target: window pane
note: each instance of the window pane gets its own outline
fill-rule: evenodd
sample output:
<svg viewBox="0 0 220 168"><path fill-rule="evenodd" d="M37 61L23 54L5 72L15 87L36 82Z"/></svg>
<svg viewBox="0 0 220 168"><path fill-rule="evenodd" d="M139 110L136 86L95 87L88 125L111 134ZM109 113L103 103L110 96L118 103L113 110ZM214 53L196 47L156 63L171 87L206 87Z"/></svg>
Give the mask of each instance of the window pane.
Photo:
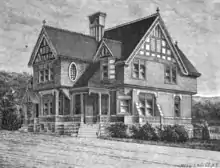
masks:
<svg viewBox="0 0 220 168"><path fill-rule="evenodd" d="M171 80L171 76L170 75L171 71L170 73L170 67L168 66L166 66L165 75L165 80L166 82L170 82Z"/></svg>
<svg viewBox="0 0 220 168"><path fill-rule="evenodd" d="M45 71L45 80L48 81L49 79L49 70L47 68Z"/></svg>
<svg viewBox="0 0 220 168"><path fill-rule="evenodd" d="M120 100L120 112L123 113L129 113L129 100Z"/></svg>
<svg viewBox="0 0 220 168"><path fill-rule="evenodd" d="M161 41L159 40L157 40L157 52L161 52Z"/></svg>
<svg viewBox="0 0 220 168"><path fill-rule="evenodd" d="M137 61L138 60L134 60L133 67L133 77L135 78L139 78L139 65Z"/></svg>
<svg viewBox="0 0 220 168"><path fill-rule="evenodd" d="M156 45L155 47L156 43L155 45L156 41L154 38L151 38L151 51L155 51L156 49Z"/></svg>
<svg viewBox="0 0 220 168"><path fill-rule="evenodd" d="M141 79L145 79L145 65L140 65L140 77Z"/></svg>
<svg viewBox="0 0 220 168"><path fill-rule="evenodd" d="M172 67L172 82L176 83L176 74L177 76L176 72L177 74L176 68L177 67Z"/></svg>

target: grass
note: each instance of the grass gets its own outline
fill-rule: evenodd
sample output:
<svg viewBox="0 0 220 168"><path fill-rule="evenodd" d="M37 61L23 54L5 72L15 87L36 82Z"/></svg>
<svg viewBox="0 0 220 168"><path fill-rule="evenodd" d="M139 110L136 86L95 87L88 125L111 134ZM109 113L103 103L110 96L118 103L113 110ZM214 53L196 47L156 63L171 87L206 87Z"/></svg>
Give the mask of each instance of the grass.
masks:
<svg viewBox="0 0 220 168"><path fill-rule="evenodd" d="M101 139L111 140L116 141L128 142L133 143L145 144L154 145L165 146L174 147L185 148L196 149L207 150L216 151L220 151L220 140L208 140L208 141L197 139L191 139L188 141L184 143L174 143L162 141L147 141L134 139L128 138L119 138L105 137L101 137Z"/></svg>

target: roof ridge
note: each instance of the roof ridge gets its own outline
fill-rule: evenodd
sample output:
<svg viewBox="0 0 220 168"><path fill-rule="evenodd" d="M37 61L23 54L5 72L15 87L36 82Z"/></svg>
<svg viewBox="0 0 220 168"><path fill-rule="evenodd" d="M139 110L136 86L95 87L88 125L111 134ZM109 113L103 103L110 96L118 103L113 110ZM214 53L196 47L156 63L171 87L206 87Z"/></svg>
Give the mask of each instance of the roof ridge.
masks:
<svg viewBox="0 0 220 168"><path fill-rule="evenodd" d="M152 14L142 18L136 19L135 20L120 24L110 28L106 29L105 30L105 31L109 31L113 29L114 29L127 25L135 23L139 21L141 21L152 17L160 15L157 13L153 13L155 14Z"/></svg>
<svg viewBox="0 0 220 168"><path fill-rule="evenodd" d="M116 40L105 38L103 36L103 40L108 40L114 42L120 43L121 44L123 42Z"/></svg>
<svg viewBox="0 0 220 168"><path fill-rule="evenodd" d="M70 33L78 34L84 36L94 39L96 38L87 34L85 34L78 32L65 29L60 28L47 25L43 25L43 27L46 27L54 29L61 31L62 31Z"/></svg>

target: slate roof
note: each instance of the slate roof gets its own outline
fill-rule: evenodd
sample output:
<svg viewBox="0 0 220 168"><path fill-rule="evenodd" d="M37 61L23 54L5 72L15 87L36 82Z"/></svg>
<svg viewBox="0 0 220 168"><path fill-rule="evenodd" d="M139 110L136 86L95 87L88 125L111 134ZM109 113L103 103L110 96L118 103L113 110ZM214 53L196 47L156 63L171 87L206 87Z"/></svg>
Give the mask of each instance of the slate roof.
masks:
<svg viewBox="0 0 220 168"><path fill-rule="evenodd" d="M126 60L132 52L139 42L146 32L150 27L157 17L159 15L155 14L148 17L141 19L138 21L133 22L117 27L106 30L104 34L104 38L120 41L122 44L122 53L121 60Z"/></svg>
<svg viewBox="0 0 220 168"><path fill-rule="evenodd" d="M191 76L196 77L200 77L201 75L196 69L193 65L185 55L179 48L176 44L175 46L182 60L188 71L190 77Z"/></svg>
<svg viewBox="0 0 220 168"><path fill-rule="evenodd" d="M103 38L104 41L108 47L111 51L113 55L114 56L119 59L121 58L122 50L122 43L119 41L109 39Z"/></svg>
<svg viewBox="0 0 220 168"><path fill-rule="evenodd" d="M52 27L48 26L44 26L45 29L53 45L58 53L58 55L72 57L80 59L86 61L92 61L93 59L93 57L97 49L98 43L93 36L86 35L75 32L70 31Z"/></svg>

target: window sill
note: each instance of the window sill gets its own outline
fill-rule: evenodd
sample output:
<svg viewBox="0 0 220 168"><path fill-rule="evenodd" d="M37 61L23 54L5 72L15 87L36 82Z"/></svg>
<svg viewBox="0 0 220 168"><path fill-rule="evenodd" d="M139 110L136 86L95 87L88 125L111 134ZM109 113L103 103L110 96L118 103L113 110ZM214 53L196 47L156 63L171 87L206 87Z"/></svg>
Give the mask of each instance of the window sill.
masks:
<svg viewBox="0 0 220 168"><path fill-rule="evenodd" d="M131 77L133 80L146 81L146 78L144 79L139 78Z"/></svg>
<svg viewBox="0 0 220 168"><path fill-rule="evenodd" d="M50 81L42 82L36 83L39 85L46 84L50 84L54 82L54 80Z"/></svg>
<svg viewBox="0 0 220 168"><path fill-rule="evenodd" d="M163 82L166 84L173 85L177 85L177 83L171 82Z"/></svg>

